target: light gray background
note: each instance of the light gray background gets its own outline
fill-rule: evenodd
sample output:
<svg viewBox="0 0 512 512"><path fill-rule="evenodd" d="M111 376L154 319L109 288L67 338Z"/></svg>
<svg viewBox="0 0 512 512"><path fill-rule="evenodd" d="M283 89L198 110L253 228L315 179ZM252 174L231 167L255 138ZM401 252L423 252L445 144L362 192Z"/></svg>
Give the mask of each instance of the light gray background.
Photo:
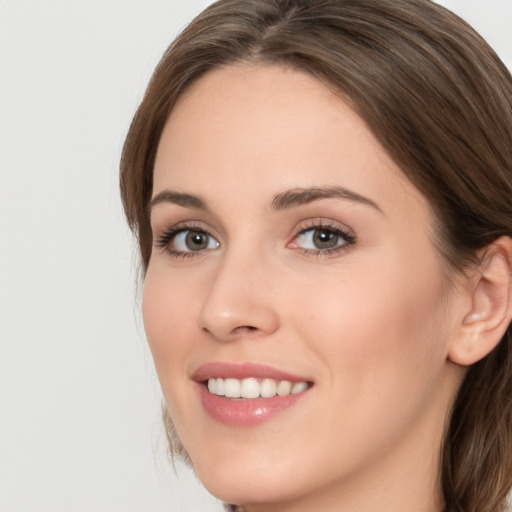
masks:
<svg viewBox="0 0 512 512"><path fill-rule="evenodd" d="M190 472L180 467L177 478L166 461L163 437L159 418L160 394L144 338L136 296L132 241L125 225L118 196L117 166L124 135L150 75L165 47L192 16L211 2L204 0L0 0L0 512L138 512L145 511L208 512L220 509L220 504L203 490ZM441 2L463 16L487 38L512 69L512 0L445 0Z"/></svg>

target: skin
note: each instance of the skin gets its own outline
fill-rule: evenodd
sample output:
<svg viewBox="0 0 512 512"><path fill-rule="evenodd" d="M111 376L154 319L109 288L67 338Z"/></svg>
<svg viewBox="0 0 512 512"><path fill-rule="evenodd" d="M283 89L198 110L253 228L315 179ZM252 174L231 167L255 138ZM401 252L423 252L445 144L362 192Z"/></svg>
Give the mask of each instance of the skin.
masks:
<svg viewBox="0 0 512 512"><path fill-rule="evenodd" d="M155 163L153 197L170 190L197 196L208 206L205 210L162 201L152 207L151 220L155 243L144 285L143 312L147 335L166 402L179 435L199 477L209 491L224 501L245 505L247 511L270 511L430 512L442 510L438 479L438 454L448 412L465 371L450 360L449 352L460 335L460 326L473 301L465 286L446 286L440 258L433 244L432 217L427 201L404 177L360 118L342 100L314 78L299 72L271 66L237 65L214 71L197 81L175 107L164 130ZM263 363L307 378L315 384L295 406L257 426L235 428L215 421L203 410L192 375L199 366L214 361ZM275 210L271 206L275 196L291 189L342 187L365 198L368 202L338 197L324 198ZM163 247L157 243L173 225L184 229L190 226L209 235L207 249L193 252L176 238ZM350 241L339 240L336 250L315 249L308 237L317 225L349 232Z"/></svg>

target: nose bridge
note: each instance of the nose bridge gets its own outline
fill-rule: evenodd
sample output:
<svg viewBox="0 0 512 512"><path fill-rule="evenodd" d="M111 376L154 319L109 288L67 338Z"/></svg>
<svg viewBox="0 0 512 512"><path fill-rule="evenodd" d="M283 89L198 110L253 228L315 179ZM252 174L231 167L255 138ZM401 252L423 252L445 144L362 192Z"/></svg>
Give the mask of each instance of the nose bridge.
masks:
<svg viewBox="0 0 512 512"><path fill-rule="evenodd" d="M270 334L278 328L278 317L271 291L271 271L269 263L259 251L253 250L246 245L242 244L224 252L212 277L210 285L201 308L198 320L199 327L208 332L218 339L228 341L243 335L250 336Z"/></svg>

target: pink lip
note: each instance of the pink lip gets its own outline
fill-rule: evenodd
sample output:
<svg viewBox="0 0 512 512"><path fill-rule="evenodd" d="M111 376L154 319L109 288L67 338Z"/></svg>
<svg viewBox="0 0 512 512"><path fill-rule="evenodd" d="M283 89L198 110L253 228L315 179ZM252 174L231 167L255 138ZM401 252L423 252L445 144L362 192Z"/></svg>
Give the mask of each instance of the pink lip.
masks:
<svg viewBox="0 0 512 512"><path fill-rule="evenodd" d="M200 367L193 373L192 378L197 382L202 382L212 378L234 378L241 379L250 377L259 378L270 378L276 380L287 380L294 382L311 381L306 377L302 377L265 365L253 363L239 363L215 362L206 364Z"/></svg>
<svg viewBox="0 0 512 512"><path fill-rule="evenodd" d="M241 379L249 377L262 378L271 378L277 380L288 380L292 382L310 381L309 379L290 374L269 366L250 363L236 364L220 362L222 363L210 363L200 367L193 374L193 380L197 382L197 386L203 408L215 421L232 426L245 427L257 425L269 420L278 414L290 408L302 400L311 388L296 394L269 398L245 399L234 399L212 394L207 390L205 383L209 378L234 378Z"/></svg>

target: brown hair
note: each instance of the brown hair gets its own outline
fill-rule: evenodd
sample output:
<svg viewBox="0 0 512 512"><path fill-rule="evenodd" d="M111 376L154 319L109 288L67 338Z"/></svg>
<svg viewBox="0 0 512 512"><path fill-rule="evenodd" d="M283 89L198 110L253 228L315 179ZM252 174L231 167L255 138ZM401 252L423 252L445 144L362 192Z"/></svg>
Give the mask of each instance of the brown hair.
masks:
<svg viewBox="0 0 512 512"><path fill-rule="evenodd" d="M147 208L152 192L153 165L162 130L174 105L192 83L212 69L244 60L292 67L315 76L342 96L366 123L395 162L429 202L437 220L437 247L453 271L462 271L476 260L477 252L501 236L512 236L512 76L488 44L467 24L451 12L428 0L220 0L201 13L166 51L153 76L127 136L121 160L121 192L128 223L138 238L144 272L151 256L152 237ZM442 449L441 480L446 512L496 512L504 509L512 478L512 339L510 326L496 350L470 368L456 399ZM173 439L172 422L167 423L169 438Z"/></svg>

